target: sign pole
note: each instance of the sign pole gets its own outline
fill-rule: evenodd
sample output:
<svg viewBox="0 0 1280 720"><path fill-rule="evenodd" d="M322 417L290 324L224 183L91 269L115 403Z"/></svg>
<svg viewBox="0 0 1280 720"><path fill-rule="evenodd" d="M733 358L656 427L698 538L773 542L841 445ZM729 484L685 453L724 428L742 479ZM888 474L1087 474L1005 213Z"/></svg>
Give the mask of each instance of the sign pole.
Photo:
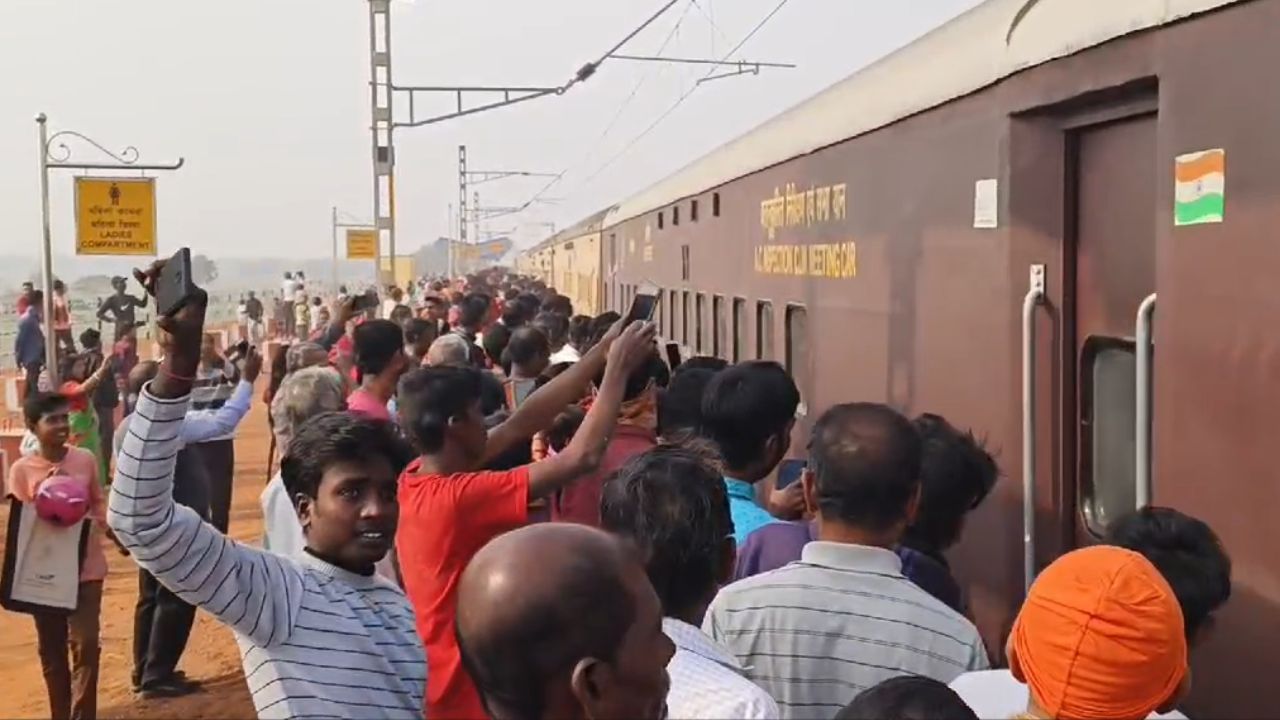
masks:
<svg viewBox="0 0 1280 720"><path fill-rule="evenodd" d="M55 389L59 384L57 361L57 340L54 330L54 311L52 253L49 184L47 115L41 113L35 118L38 125L40 181L42 209L42 225L41 268L43 295L45 365ZM28 393L34 392L36 388L29 388Z"/></svg>
<svg viewBox="0 0 1280 720"><path fill-rule="evenodd" d="M338 210L336 206L332 206L331 211L332 258L331 267L331 273L332 291L336 299L338 292Z"/></svg>
<svg viewBox="0 0 1280 720"><path fill-rule="evenodd" d="M47 116L41 112L36 118L39 128L39 157L41 180L43 233L42 248L42 271L44 290L45 334L46 354L45 363L54 387L59 385L56 349L56 338L53 332L53 278L49 191L49 171L57 169L84 170L134 170L171 171L180 169L185 161L180 157L175 163L149 164L138 163L139 151L131 145L118 153L112 152L92 139L75 131L63 130L48 136ZM109 158L110 162L71 162L72 152L66 142L59 142L54 150L54 142L62 138L74 139L87 144ZM154 216L150 223L154 248ZM111 203L119 202L117 194Z"/></svg>

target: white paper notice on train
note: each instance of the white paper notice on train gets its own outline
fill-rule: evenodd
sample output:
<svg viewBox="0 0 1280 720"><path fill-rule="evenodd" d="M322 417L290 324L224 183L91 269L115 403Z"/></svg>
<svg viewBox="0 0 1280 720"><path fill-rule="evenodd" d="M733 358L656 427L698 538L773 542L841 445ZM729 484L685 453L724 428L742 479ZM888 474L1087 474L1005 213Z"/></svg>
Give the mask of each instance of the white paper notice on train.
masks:
<svg viewBox="0 0 1280 720"><path fill-rule="evenodd" d="M999 185L998 179L983 179L975 182L974 201L974 214L973 227L977 229L993 229L998 227Z"/></svg>

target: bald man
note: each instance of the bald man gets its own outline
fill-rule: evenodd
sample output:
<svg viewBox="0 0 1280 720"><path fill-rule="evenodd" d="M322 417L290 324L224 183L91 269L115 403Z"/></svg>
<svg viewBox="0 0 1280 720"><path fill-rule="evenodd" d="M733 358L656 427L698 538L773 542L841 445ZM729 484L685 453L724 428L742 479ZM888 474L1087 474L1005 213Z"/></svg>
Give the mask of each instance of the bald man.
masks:
<svg viewBox="0 0 1280 720"><path fill-rule="evenodd" d="M668 685L666 666L675 649L662 629L662 607L635 552L619 540L597 529L573 524L536 524L497 537L476 554L460 579L456 630L463 663L474 682L489 715L497 720L531 720L561 718L601 720L616 718L659 720L665 716Z"/></svg>

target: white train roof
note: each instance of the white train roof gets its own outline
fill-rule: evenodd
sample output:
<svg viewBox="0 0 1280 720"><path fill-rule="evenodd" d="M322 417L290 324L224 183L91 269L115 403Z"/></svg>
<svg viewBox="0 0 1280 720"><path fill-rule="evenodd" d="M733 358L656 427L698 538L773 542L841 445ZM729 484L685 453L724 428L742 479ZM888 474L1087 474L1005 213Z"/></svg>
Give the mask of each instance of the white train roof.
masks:
<svg viewBox="0 0 1280 720"><path fill-rule="evenodd" d="M1119 37L1248 0L989 0L695 161L605 212L604 225L611 225L720 186L757 171L874 130L981 89L1025 69L1093 47Z"/></svg>

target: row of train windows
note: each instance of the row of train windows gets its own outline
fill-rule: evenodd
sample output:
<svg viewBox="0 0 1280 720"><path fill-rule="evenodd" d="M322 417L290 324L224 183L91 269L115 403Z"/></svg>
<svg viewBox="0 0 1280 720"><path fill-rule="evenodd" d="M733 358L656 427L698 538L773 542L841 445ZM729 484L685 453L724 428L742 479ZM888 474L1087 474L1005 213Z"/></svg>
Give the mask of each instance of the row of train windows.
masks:
<svg viewBox="0 0 1280 720"><path fill-rule="evenodd" d="M693 353L718 357L732 363L753 359L781 361L803 392L807 391L809 370L807 312L803 305L787 304L784 317L784 355L780 358L775 355L775 319L773 302L766 300L756 300L754 310L754 347L748 356L748 301L744 298L684 290L659 291L660 301L654 317L659 333L666 341L679 343ZM615 287L616 307L624 314L637 293L637 286L624 284ZM710 298L710 312L708 316L708 298Z"/></svg>
<svg viewBox="0 0 1280 720"><path fill-rule="evenodd" d="M691 199L688 217L691 222L699 222L699 199ZM721 217L721 207L720 194L717 192L712 194L712 217ZM678 226L681 221L681 205L675 205L670 208L670 221L673 226ZM667 211L658 211L657 224L659 230L666 229Z"/></svg>

